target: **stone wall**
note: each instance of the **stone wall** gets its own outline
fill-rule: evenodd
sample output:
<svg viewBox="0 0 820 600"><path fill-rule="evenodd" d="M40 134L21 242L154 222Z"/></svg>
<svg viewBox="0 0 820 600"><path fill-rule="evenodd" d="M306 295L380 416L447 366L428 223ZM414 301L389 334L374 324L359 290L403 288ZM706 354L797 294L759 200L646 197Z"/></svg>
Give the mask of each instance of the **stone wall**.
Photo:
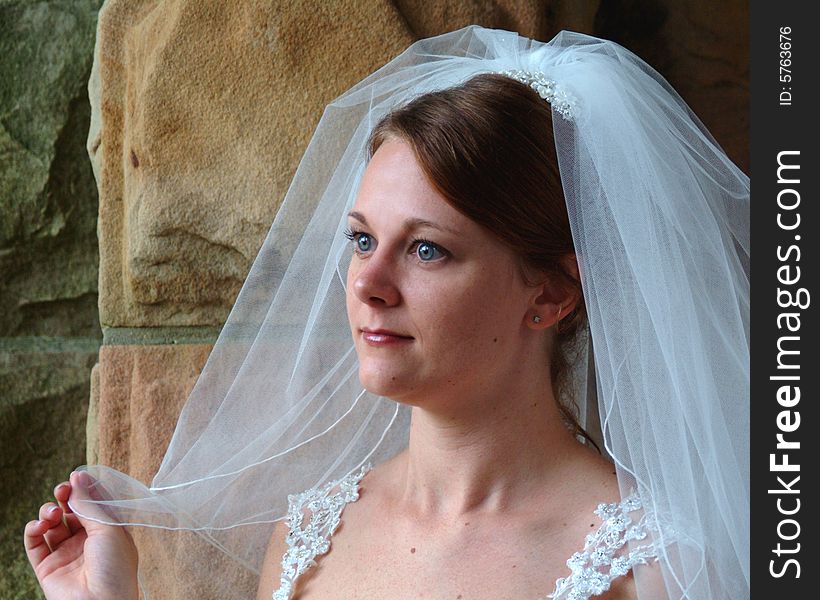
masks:
<svg viewBox="0 0 820 600"><path fill-rule="evenodd" d="M512 30L546 41L563 28L609 37L631 48L667 76L741 168L748 170L748 7L742 1L602 0L555 1L543 0L302 0L225 2L216 0L108 0L100 11L93 68L89 85L90 127L87 146L99 192L99 317L105 340L91 380L88 461L113 465L148 483L159 464L179 411L232 304L326 103L407 47L412 41L473 23ZM11 310L7 336L42 335L80 318L81 310L54 306L53 311ZM13 270L19 287L1 287L4 306L20 307L21 288L47 261L45 257ZM35 216L53 214L35 204L16 210L22 231ZM15 187L34 186L26 163L20 161ZM20 351L6 368L17 377L20 361L37 361ZM63 276L79 277L84 263L65 263ZM31 367L36 382L49 380ZM87 362L81 383L88 389ZM80 414L84 406L79 400L71 406ZM43 486L55 480L44 474ZM56 406L49 418L60 418Z"/></svg>
<svg viewBox="0 0 820 600"><path fill-rule="evenodd" d="M22 546L22 529L49 495L54 484L84 460L86 411L89 397L89 375L102 339L97 308L98 248L96 230L98 204L96 187L85 149L90 113L86 84L91 69L97 11L101 1L90 0L56 3L13 0L0 3L0 474L4 491L0 506L0 599L40 597Z"/></svg>

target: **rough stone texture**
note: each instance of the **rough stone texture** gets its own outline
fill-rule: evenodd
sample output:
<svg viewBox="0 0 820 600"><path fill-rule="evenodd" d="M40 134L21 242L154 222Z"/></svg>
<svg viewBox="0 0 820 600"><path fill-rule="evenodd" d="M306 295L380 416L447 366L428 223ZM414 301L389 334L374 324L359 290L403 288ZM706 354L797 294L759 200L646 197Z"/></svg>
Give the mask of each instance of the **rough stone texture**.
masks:
<svg viewBox="0 0 820 600"><path fill-rule="evenodd" d="M471 0L443 0L436 2L428 2L424 0L393 0L393 4L404 19L414 39L429 37L472 24L476 24L518 32L522 35L538 39L550 39L555 20L554 3L547 0L499 0L493 1ZM569 9L573 12L581 12L598 4L590 0L576 0Z"/></svg>
<svg viewBox="0 0 820 600"><path fill-rule="evenodd" d="M267 230L323 108L332 98L404 48L412 40L394 8L389 3L352 1L220 2L110 0L101 11L91 95L94 124L88 143L100 188L101 318L103 326L211 325L222 324Z"/></svg>
<svg viewBox="0 0 820 600"><path fill-rule="evenodd" d="M96 383L98 394L91 402L97 404L96 415L99 439L98 463L111 466L129 474L146 484L150 484L171 438L177 417L211 350L211 346L205 344L172 346L103 346L100 351ZM164 598L220 598L214 590L193 589L168 565L177 565L182 571L185 557L194 556L203 562L216 551L196 536L167 534L160 531L135 528L132 532L140 552L142 570L152 585L162 588Z"/></svg>
<svg viewBox="0 0 820 600"><path fill-rule="evenodd" d="M0 344L0 439L2 443L0 454L0 476L5 492L0 500L0 561L3 566L0 578L0 600L40 598L35 579L23 551L22 532L27 521L37 518L38 507L50 497L54 485L65 479L70 471L84 461L84 438L89 387L88 376L97 354L95 340L60 346L35 339L19 341L13 349L7 344Z"/></svg>
<svg viewBox="0 0 820 600"><path fill-rule="evenodd" d="M730 157L744 172L749 173L749 6L746 0L726 0L720 3L706 0L602 0L591 30L597 35L617 41L636 53L664 75L701 119Z"/></svg>
<svg viewBox="0 0 820 600"><path fill-rule="evenodd" d="M85 431L86 431L86 464L93 465L100 464L99 455L99 424L98 420L100 391L100 366L97 362L93 367L90 376L90 385L87 415Z"/></svg>
<svg viewBox="0 0 820 600"><path fill-rule="evenodd" d="M99 442L98 462L128 473L145 484L150 482L159 466L172 434L180 410L207 359L211 345L196 345L164 346L137 345L133 346L103 346L99 352L97 414Z"/></svg>
<svg viewBox="0 0 820 600"><path fill-rule="evenodd" d="M432 3L425 0L393 0L394 5L405 21L415 39L429 37L472 24L514 31L531 38L547 41L562 29L592 33L594 21L600 2L596 0L574 0L570 1L542 0L442 0Z"/></svg>
<svg viewBox="0 0 820 600"><path fill-rule="evenodd" d="M23 335L78 336L99 335L96 301L97 289L96 189L87 159L82 151L89 121L88 99L84 84L90 73L97 2L88 0L69 3L9 2L0 7L0 184L0 332L0 337Z"/></svg>
<svg viewBox="0 0 820 600"><path fill-rule="evenodd" d="M140 528L131 528L131 533L139 549L151 548L150 554L142 550L140 566L144 580L150 583L149 595L154 590L152 598L156 597L165 600L218 600L235 596L236 590L230 582L241 582L242 589L253 589L256 584L249 572L234 562L225 560L225 555L213 545L191 532L170 532L156 529ZM205 581L189 575L205 565L219 569L220 577ZM236 531L236 535L242 535L242 529ZM192 562L196 563L188 568Z"/></svg>
<svg viewBox="0 0 820 600"><path fill-rule="evenodd" d="M353 0L272 3L259 1L240 3L174 1L165 3L110 0L102 12L91 98L94 114L89 146L101 190L101 316L105 326L217 325L224 320L325 103L397 53L416 37L436 34L472 22L515 29L546 40L563 27L610 36L633 48L666 73L740 164L746 166L746 7L736 0L721 5L720 11L702 0L674 4L671 0L613 0L601 2L450 1L430 4L414 0L366 3Z"/></svg>
<svg viewBox="0 0 820 600"><path fill-rule="evenodd" d="M97 192L85 149L90 113L86 84L91 67L96 16L101 0L49 2L6 0L0 3L0 473L6 492L0 502L0 599L27 599L41 597L21 545L24 523L36 517L38 506L48 499L55 483L64 479L72 468L83 462L89 373L101 339L97 307L98 249L96 234Z"/></svg>

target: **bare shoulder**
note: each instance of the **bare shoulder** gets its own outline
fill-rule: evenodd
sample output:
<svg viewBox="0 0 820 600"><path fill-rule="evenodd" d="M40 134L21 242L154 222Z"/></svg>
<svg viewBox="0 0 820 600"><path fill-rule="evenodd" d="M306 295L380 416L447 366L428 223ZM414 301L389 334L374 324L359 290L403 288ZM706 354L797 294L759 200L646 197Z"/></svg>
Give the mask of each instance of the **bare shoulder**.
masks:
<svg viewBox="0 0 820 600"><path fill-rule="evenodd" d="M586 448L576 450L575 460L568 464L569 473L564 478L563 492L571 505L576 508L577 513L582 520L586 520L598 504L602 502L613 502L619 500L620 492L615 467L611 462L593 450Z"/></svg>
<svg viewBox="0 0 820 600"><path fill-rule="evenodd" d="M578 477L568 484L568 491L578 506L583 508L579 513L585 518L589 518L592 506L602 502L619 502L621 495L614 465L601 455L589 453L576 463ZM668 597L661 567L657 561L652 560L647 564L637 564L626 574L612 580L610 589L598 598L602 600L637 600L639 588L641 592L641 596L659 600L666 600ZM580 481L583 485L575 485Z"/></svg>
<svg viewBox="0 0 820 600"><path fill-rule="evenodd" d="M655 560L650 563L637 565L626 575L614 580L609 591L601 597L601 600L638 600L638 587L639 584L642 596L655 600L669 600L660 564Z"/></svg>
<svg viewBox="0 0 820 600"><path fill-rule="evenodd" d="M257 595L257 600L270 600L274 591L279 588L281 573L281 560L288 548L286 539L289 531L288 524L284 521L279 521L274 528L265 555L261 571Z"/></svg>
<svg viewBox="0 0 820 600"><path fill-rule="evenodd" d="M645 565L636 565L629 573L614 580L609 591L600 597L600 600L638 600L638 582L640 582L642 597L647 597L656 600L668 600L660 565L656 562Z"/></svg>

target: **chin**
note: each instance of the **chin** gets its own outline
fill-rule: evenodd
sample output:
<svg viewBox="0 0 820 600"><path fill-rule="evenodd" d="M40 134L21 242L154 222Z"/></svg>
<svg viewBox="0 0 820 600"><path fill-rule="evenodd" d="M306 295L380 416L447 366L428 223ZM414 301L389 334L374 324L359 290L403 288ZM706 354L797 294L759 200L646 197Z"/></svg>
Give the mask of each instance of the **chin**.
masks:
<svg viewBox="0 0 820 600"><path fill-rule="evenodd" d="M397 372L393 372L382 370L374 370L368 369L360 365L359 372L359 379L361 384L367 391L376 395L386 397L396 401L404 403L406 397L410 396L416 387L408 382L406 375ZM413 402L406 402L412 405Z"/></svg>

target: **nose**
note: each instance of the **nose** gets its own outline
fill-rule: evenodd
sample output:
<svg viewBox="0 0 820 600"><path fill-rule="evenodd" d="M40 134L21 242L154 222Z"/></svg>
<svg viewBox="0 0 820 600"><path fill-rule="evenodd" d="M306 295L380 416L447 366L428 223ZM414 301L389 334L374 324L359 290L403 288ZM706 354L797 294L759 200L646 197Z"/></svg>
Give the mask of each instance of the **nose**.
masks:
<svg viewBox="0 0 820 600"><path fill-rule="evenodd" d="M388 255L377 251L364 260L354 257L350 267L352 278L352 288L357 298L363 303L374 306L396 306L400 301L401 295L395 281L396 273L396 267L390 260Z"/></svg>

